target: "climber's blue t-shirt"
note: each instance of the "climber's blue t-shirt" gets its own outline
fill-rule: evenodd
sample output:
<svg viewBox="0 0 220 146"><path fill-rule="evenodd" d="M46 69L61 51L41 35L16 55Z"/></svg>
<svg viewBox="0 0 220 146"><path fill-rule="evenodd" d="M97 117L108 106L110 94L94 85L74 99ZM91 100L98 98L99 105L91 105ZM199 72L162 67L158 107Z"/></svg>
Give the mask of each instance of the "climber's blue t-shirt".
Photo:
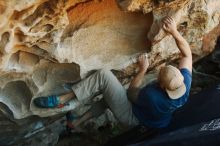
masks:
<svg viewBox="0 0 220 146"><path fill-rule="evenodd" d="M143 88L140 90L137 101L136 103L132 105L133 107L133 112L136 117L142 125L143 124L152 127L160 128L165 127L169 124L170 120L171 120L172 114L175 110L185 104L188 98L190 89L191 87L192 76L189 70L185 68L179 70L182 74L184 78L184 83L186 87L186 91L185 94L181 97L177 99L170 99L166 91L162 90L159 85L158 82L153 82L147 85Z"/></svg>

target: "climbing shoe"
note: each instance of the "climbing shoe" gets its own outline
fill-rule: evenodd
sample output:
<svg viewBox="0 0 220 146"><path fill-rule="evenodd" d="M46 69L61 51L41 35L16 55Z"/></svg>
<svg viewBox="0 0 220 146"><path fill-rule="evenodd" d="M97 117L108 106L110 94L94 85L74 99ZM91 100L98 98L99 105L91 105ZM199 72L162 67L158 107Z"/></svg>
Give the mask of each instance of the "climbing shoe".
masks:
<svg viewBox="0 0 220 146"><path fill-rule="evenodd" d="M67 125L66 126L67 131L72 131L70 130L74 129L74 127L72 123L76 118L77 120L77 117L70 111L69 110L66 114Z"/></svg>
<svg viewBox="0 0 220 146"><path fill-rule="evenodd" d="M43 97L39 97L35 99L34 100L34 104L39 107L44 108L52 108L59 107L63 107L63 104L60 104L60 100L59 96L57 96L51 95L53 96Z"/></svg>

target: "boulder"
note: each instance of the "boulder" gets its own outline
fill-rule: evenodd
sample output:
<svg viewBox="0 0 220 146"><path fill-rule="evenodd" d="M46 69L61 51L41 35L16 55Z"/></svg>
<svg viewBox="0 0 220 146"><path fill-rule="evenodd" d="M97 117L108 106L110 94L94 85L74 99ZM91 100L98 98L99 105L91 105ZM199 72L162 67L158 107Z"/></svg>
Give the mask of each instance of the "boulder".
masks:
<svg viewBox="0 0 220 146"><path fill-rule="evenodd" d="M75 83L86 77L92 71L104 68L111 69L123 85L128 84L137 71L137 64L135 64L135 58L141 53L148 53L148 57L150 61L149 71L154 78L159 67L167 63L172 63L176 64L176 60L181 55L172 36L166 33L161 27L163 18L168 15L173 17L176 21L178 25L178 29L185 39L189 42L193 55L193 60L196 61L212 52L216 43L217 38L220 33L220 0L120 0L116 1L112 0L91 1L83 0L11 0L9 1L0 1L0 105L0 109L5 117L13 120L20 119L34 115L45 117L59 114L71 110L77 109L81 104L76 101L71 101L68 106L62 109L42 109L35 107L32 100L40 96L46 96L54 94L60 95L69 91L64 88L63 83Z"/></svg>

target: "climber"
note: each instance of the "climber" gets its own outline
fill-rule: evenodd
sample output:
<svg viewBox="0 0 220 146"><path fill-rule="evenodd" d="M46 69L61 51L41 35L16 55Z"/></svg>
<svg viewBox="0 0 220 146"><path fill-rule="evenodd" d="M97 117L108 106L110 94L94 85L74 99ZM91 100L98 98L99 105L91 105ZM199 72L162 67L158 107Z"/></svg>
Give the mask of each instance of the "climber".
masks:
<svg viewBox="0 0 220 146"><path fill-rule="evenodd" d="M192 75L191 77L192 65L192 54L188 43L181 35L178 31L174 19L168 16L169 17L164 18L162 27L167 33L173 36L180 51L182 56L180 57L178 68L170 65L163 67L160 69L157 81L151 83L140 89L140 86L147 71L149 64L148 60L145 55L140 55L138 58L139 71L135 77L133 78L127 91L120 83L110 70L101 69L82 81L72 86L72 92L64 95L58 96L40 97L35 99L34 103L39 107L53 108L65 103L71 99L76 99L83 104L85 102L92 98L99 93L103 93L103 100L100 101L94 104L91 109L80 118L73 122L73 126L78 126L83 122L93 117L99 116L107 106L111 110L120 123L129 126L135 126L139 124L142 124L149 127L159 128L166 127L170 122L173 112L178 108L185 104L188 98L191 85Z"/></svg>

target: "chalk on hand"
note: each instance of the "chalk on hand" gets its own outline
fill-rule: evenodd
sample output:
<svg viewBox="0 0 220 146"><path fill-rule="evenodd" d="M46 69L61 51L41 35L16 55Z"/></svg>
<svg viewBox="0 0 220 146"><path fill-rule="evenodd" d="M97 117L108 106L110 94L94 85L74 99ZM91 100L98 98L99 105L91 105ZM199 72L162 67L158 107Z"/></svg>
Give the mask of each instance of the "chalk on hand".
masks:
<svg viewBox="0 0 220 146"><path fill-rule="evenodd" d="M122 68L125 68L130 65L138 62L138 57L142 54L140 53L136 53L138 54L134 54L134 55L130 57L129 61L124 63ZM148 56L147 53L143 53L147 59Z"/></svg>
<svg viewBox="0 0 220 146"><path fill-rule="evenodd" d="M138 57L142 54L136 54L135 56L131 57L131 63L137 63L138 61ZM147 53L144 53L145 57L148 58L148 57Z"/></svg>

